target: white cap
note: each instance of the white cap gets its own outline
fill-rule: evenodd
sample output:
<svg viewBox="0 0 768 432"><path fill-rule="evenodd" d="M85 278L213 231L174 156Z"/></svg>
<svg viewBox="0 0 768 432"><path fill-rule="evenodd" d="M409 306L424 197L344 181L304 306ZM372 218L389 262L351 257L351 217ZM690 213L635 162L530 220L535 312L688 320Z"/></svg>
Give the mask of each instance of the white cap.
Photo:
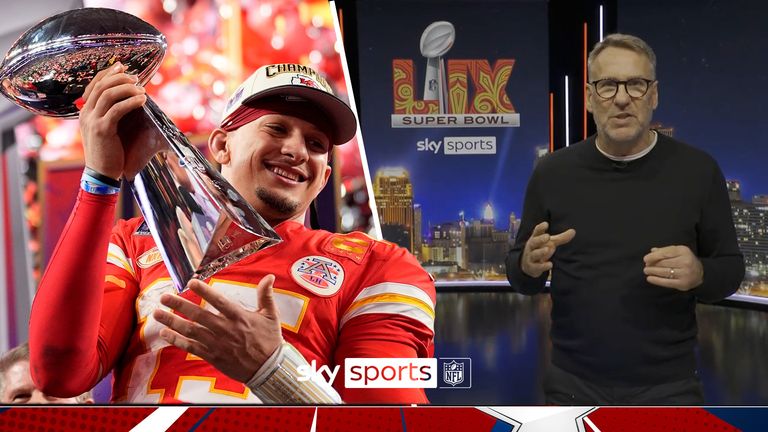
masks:
<svg viewBox="0 0 768 432"><path fill-rule="evenodd" d="M301 100L306 100L317 106L327 117L331 123L329 130L333 135L332 139L336 145L343 144L351 140L356 134L357 124L355 115L346 103L334 95L326 80L310 67L301 65L284 63L262 66L240 85L230 98L223 113L221 127L234 123L236 119L246 111L250 102L270 96L280 96L297 97Z"/></svg>

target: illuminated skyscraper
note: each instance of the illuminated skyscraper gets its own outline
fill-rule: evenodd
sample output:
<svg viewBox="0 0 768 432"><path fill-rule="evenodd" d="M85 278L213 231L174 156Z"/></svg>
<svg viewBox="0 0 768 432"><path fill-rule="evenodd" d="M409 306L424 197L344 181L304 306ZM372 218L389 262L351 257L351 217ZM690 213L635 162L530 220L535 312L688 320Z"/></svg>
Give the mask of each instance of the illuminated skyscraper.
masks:
<svg viewBox="0 0 768 432"><path fill-rule="evenodd" d="M740 248L744 256L747 271L763 277L768 276L768 206L759 199L752 203L741 201L732 202L732 209L737 238Z"/></svg>
<svg viewBox="0 0 768 432"><path fill-rule="evenodd" d="M657 123L652 123L650 126L651 129L655 129L659 133L666 135L670 137L674 137L674 127L668 126L667 127L663 126L661 122L655 122Z"/></svg>
<svg viewBox="0 0 768 432"><path fill-rule="evenodd" d="M483 278L487 278L490 273L501 274L506 253L509 247L508 233L503 231L497 231L495 228L495 217L493 208L491 204L487 203L483 209L483 215L481 220L473 220L468 224L466 232L466 238L468 262L468 269L476 274L483 275Z"/></svg>
<svg viewBox="0 0 768 432"><path fill-rule="evenodd" d="M768 276L768 195L754 195L752 202L742 200L740 182L736 180L726 180L727 188L731 204L734 225L740 249L744 256L746 271L745 284L749 285L755 281L766 280Z"/></svg>
<svg viewBox="0 0 768 432"><path fill-rule="evenodd" d="M742 201L740 190L740 182L737 180L728 180L726 181L728 193L730 201L733 202Z"/></svg>
<svg viewBox="0 0 768 432"><path fill-rule="evenodd" d="M396 243L414 252L414 216L412 184L409 177L409 173L403 167L381 168L376 172L373 183L373 189L384 236L388 240Z"/></svg>
<svg viewBox="0 0 768 432"><path fill-rule="evenodd" d="M488 222L493 223L494 219L494 214L493 209L490 203L487 203L484 209L483 216L483 220Z"/></svg>
<svg viewBox="0 0 768 432"><path fill-rule="evenodd" d="M417 257L421 257L422 239L422 208L420 204L414 204L413 208L414 214L414 219L413 240L414 248L413 252Z"/></svg>
<svg viewBox="0 0 768 432"><path fill-rule="evenodd" d="M431 234L432 242L430 246L430 257L432 261L441 262L449 262L457 264L461 268L466 268L467 264L466 260L467 258L464 243L464 232L462 226L463 222L453 223L448 222L431 227Z"/></svg>
<svg viewBox="0 0 768 432"><path fill-rule="evenodd" d="M511 211L509 218L509 227L508 231L510 243L514 242L518 232L521 221L517 218L515 213Z"/></svg>

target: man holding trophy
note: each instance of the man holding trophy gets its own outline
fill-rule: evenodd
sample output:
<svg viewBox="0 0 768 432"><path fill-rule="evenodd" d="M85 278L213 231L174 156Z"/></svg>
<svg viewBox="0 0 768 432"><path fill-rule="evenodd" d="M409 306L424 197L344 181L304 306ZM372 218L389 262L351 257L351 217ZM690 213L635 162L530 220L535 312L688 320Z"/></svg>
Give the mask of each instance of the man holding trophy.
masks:
<svg viewBox="0 0 768 432"><path fill-rule="evenodd" d="M341 403L427 403L423 389L345 389L342 368L347 357L429 357L432 353L435 290L429 276L406 250L358 233L343 235L305 228L305 212L331 176L328 158L333 145L342 144L354 137L356 122L353 112L331 93L325 81L308 67L288 64L264 66L255 72L233 95L221 126L208 138L211 155L222 167L222 174L277 232L283 241L224 268L207 281L192 279L187 290L178 295L142 218L119 222L110 233L117 197L112 188L98 183L135 176L150 156L144 148L126 148L118 135L118 120L146 102L145 91L120 63L98 73L85 90L80 117L88 173L73 212L43 279L32 311L31 330L33 377L46 392L57 395L80 394L114 369L113 401L137 403ZM322 379L298 380L297 368L308 363L341 367L332 387Z"/></svg>

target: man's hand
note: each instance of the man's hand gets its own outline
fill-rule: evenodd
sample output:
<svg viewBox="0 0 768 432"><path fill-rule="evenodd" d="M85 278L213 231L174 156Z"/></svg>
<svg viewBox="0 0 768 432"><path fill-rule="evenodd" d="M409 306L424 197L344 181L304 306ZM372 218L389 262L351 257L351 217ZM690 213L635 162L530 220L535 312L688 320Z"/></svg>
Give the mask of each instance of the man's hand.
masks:
<svg viewBox="0 0 768 432"><path fill-rule="evenodd" d="M693 289L703 283L703 267L701 262L687 246L669 246L660 248L652 248L650 253L643 257L645 265L644 272L649 283L663 287L686 291Z"/></svg>
<svg viewBox="0 0 768 432"><path fill-rule="evenodd" d="M550 260L555 252L557 247L565 244L569 242L575 237L576 232L573 228L556 235L551 235L547 233L549 226L547 222L540 222L534 229L523 250L521 261L521 270L527 275L535 278L541 276L541 274L552 269L553 265Z"/></svg>
<svg viewBox="0 0 768 432"><path fill-rule="evenodd" d="M186 319L171 312L158 309L154 311L153 316L156 320L168 327L160 332L160 336L171 344L203 359L231 378L244 383L251 379L256 372L282 342L282 338L278 310L273 298L273 284L275 279L274 275L266 275L257 285L258 310L250 311L231 301L205 283L194 279L189 282L188 287L216 309L219 313L209 311L177 295L165 294L160 298L162 304L184 315Z"/></svg>
<svg viewBox="0 0 768 432"><path fill-rule="evenodd" d="M84 148L86 165L98 172L114 179L118 179L123 176L131 180L144 166L156 150L145 144L142 148L125 148L118 133L118 123L130 113L144 104L147 98L143 87L137 85L138 80L137 76L125 73L127 68L119 62L99 72L86 88L82 97L84 102L80 110L80 127Z"/></svg>

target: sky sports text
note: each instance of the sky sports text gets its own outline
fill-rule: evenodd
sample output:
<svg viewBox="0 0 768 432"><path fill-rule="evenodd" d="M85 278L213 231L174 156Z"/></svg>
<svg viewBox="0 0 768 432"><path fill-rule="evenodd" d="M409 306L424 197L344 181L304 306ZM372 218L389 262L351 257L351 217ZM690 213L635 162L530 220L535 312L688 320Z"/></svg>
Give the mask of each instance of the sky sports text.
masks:
<svg viewBox="0 0 768 432"><path fill-rule="evenodd" d="M444 154L449 155L484 154L496 154L496 136L477 136L475 137L467 136L465 137L444 137L443 140L433 140L426 138L417 142L417 151L429 151L437 154L442 147Z"/></svg>
<svg viewBox="0 0 768 432"><path fill-rule="evenodd" d="M349 388L437 388L437 359L433 358L347 358L345 362L344 379L344 387ZM341 366L337 365L332 368L326 365L317 367L317 361L313 360L307 365L297 367L298 381L312 380L316 382L325 382L333 385Z"/></svg>
<svg viewBox="0 0 768 432"><path fill-rule="evenodd" d="M345 361L344 380L344 387L349 388L471 388L471 360L466 358L349 358ZM307 365L297 367L298 381L305 381L312 380L317 383L324 382L332 385L336 379L340 369L339 365L332 367L325 365L319 367L314 359Z"/></svg>

